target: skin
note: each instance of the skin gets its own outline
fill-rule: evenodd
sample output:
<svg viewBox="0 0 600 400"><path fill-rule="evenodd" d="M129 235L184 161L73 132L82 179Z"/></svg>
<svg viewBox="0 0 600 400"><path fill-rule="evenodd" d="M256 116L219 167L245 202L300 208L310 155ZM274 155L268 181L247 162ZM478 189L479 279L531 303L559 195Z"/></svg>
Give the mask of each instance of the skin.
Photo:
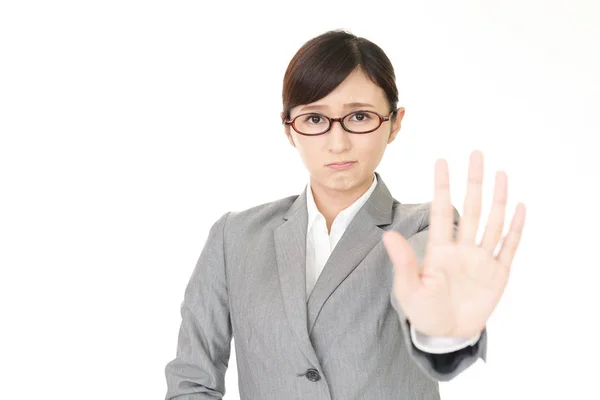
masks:
<svg viewBox="0 0 600 400"><path fill-rule="evenodd" d="M507 235L503 238L499 251L495 255L495 249L499 245L505 219L507 195L507 175L502 171L497 172L492 206L482 240L478 244L475 240L480 220L483 176L483 154L479 151L473 151L470 156L467 191L456 240L453 239L453 212L450 199L448 164L444 159L437 160L435 166L434 198L431 205L428 242L422 264L418 264L414 251L405 237L394 231L386 231L383 235L384 245L394 266L393 292L405 315L419 332L432 336L470 338L483 331L488 319L499 302L507 284L512 263L522 236L525 220L525 204L518 203Z"/></svg>
<svg viewBox="0 0 600 400"><path fill-rule="evenodd" d="M367 191L373 181L373 174L382 159L387 145L394 140L401 127L401 122L405 112L404 108L399 108L395 121L386 121L376 131L366 134L353 134L344 130L340 123L334 122L330 131L325 134L311 137L298 134L289 125L285 125L285 132L291 145L297 149L302 161L310 174L310 184L317 207L325 218L328 232L336 216L343 210L348 207ZM357 110L368 110L375 111L384 116L389 116L389 104L382 88L371 81L360 68L357 68L337 87L325 97L313 103L294 107L290 112L290 119L305 112L318 112L330 117L340 117ZM325 166L329 163L348 160L357 161L351 169L341 171ZM358 102L371 104L373 106L345 107L345 103ZM306 106L316 106L320 108L306 110Z"/></svg>
<svg viewBox="0 0 600 400"><path fill-rule="evenodd" d="M406 238L396 231L386 231L381 238L394 267L393 293L406 317L419 332L430 336L470 338L483 331L489 317L497 305L507 284L512 262L520 242L525 222L525 205L518 202L508 233L500 243L506 211L507 191L507 174L499 171L496 175L493 203L481 243L475 242L480 220L483 176L483 154L475 149L470 156L467 191L456 240L453 239L453 211L450 199L448 164L443 158L435 161L434 198L431 204L428 242L422 264L418 264L414 251ZM334 123L330 131L323 135L312 137L300 135L286 124L285 131L291 145L296 148L305 166L310 173L310 184L317 208L325 216L328 232L336 216L366 192L372 183L373 174L380 162L388 144L394 140L400 129L405 110L399 107L397 118L383 123L377 131L360 135L345 132L339 123ZM384 92L357 67L341 84L325 97L311 104L294 107L289 114L292 119L305 111L307 106L320 105L315 111L331 117L339 117L359 109L369 109L387 116L389 108ZM346 160L357 160L352 168L342 171L331 170L326 164ZM349 102L371 103L374 107L344 107ZM500 245L499 252L494 251Z"/></svg>

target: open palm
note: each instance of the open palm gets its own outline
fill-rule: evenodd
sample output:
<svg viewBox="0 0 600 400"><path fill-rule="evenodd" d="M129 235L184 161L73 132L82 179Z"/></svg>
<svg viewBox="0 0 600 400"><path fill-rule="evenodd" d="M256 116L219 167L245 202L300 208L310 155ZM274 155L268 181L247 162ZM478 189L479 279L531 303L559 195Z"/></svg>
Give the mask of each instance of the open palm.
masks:
<svg viewBox="0 0 600 400"><path fill-rule="evenodd" d="M522 203L518 204L508 232L498 253L494 253L501 237L504 224L507 194L507 178L505 173L497 172L493 204L481 243L475 242L480 219L483 175L483 154L479 151L473 151L470 158L467 189L463 215L459 222L456 241L454 237L453 209L450 200L448 166L444 159L436 161L434 198L431 204L428 242L422 262L419 266L415 253L408 241L397 231L386 231L383 236L384 245L394 266L393 293L407 318L416 330L426 335L452 337L471 338L484 329L486 322L498 303L507 284L511 265L521 237L525 220L525 207Z"/></svg>

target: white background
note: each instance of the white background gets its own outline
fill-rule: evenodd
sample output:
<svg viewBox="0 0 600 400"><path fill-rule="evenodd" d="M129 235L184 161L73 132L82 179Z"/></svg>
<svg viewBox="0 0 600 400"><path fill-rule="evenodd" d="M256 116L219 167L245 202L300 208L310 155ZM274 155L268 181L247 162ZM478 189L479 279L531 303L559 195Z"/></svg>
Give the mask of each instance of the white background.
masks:
<svg viewBox="0 0 600 400"><path fill-rule="evenodd" d="M508 173L509 193L506 228L519 200L528 208L525 229L506 293L489 321L488 363L480 361L451 382L441 384L442 399L489 399L598 398L599 285L598 237L599 203L600 8L596 1L440 1L297 2L263 3L258 2L144 1L53 2L5 1L0 4L0 336L0 396L4 399L163 399L166 389L163 366L174 357L184 290L211 226L224 212L240 210L302 192L309 177L296 151L286 140L279 119L283 73L293 55L305 41L332 28L344 28L381 46L394 64L405 118L398 138L390 145L378 169L395 198L404 203L431 201L433 192L433 167L437 157L449 160L452 201L462 215L469 152L483 150L485 166L483 230L493 192L493 175L500 168ZM239 398L234 348L226 377L227 399Z"/></svg>

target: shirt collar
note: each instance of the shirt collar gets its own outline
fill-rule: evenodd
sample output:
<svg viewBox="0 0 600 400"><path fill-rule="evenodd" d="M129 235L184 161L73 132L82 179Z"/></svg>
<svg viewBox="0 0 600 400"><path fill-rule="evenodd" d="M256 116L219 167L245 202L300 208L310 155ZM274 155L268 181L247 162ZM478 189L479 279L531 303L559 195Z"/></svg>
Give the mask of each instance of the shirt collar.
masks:
<svg viewBox="0 0 600 400"><path fill-rule="evenodd" d="M375 174L373 174L373 181L369 189L358 199L351 205L339 213L335 220L340 220L340 222L336 222L337 225L341 225L342 230L345 230L354 217L366 202L374 190L377 185L377 179ZM310 233L312 225L319 216L324 218L316 206L311 187L309 182L306 188L307 206L308 216L307 235Z"/></svg>

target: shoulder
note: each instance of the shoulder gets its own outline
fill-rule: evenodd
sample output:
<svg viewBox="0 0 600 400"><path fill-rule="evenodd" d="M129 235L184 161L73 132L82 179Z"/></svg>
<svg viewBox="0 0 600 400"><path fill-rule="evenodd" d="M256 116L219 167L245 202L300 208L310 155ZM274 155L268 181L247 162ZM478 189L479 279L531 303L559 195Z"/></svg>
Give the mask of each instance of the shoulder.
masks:
<svg viewBox="0 0 600 400"><path fill-rule="evenodd" d="M232 211L229 212L228 221L239 223L253 221L264 222L273 219L282 218L284 214L299 196L298 194L282 198L268 202L253 206L244 210Z"/></svg>
<svg viewBox="0 0 600 400"><path fill-rule="evenodd" d="M418 225L415 227L419 230L423 229L429 226L431 217L431 207L432 203L430 200L429 202L406 204L395 202L394 205L394 223L403 222L401 223L412 225ZM453 214L453 220L456 225L461 217L456 207L452 204Z"/></svg>
<svg viewBox="0 0 600 400"><path fill-rule="evenodd" d="M247 209L227 212L224 216L226 219L226 229L228 234L243 233L259 233L262 231L271 231L282 223L285 212L289 209L299 196L299 194L296 194L253 206Z"/></svg>
<svg viewBox="0 0 600 400"><path fill-rule="evenodd" d="M394 208L394 219L401 218L419 218L424 216L429 210L431 202L417 203L401 203L397 201L394 201L393 210Z"/></svg>
<svg viewBox="0 0 600 400"><path fill-rule="evenodd" d="M392 226L391 228L398 231L404 235L411 235L420 230L430 206L430 202L424 203L401 203L395 200L394 199L392 217Z"/></svg>

